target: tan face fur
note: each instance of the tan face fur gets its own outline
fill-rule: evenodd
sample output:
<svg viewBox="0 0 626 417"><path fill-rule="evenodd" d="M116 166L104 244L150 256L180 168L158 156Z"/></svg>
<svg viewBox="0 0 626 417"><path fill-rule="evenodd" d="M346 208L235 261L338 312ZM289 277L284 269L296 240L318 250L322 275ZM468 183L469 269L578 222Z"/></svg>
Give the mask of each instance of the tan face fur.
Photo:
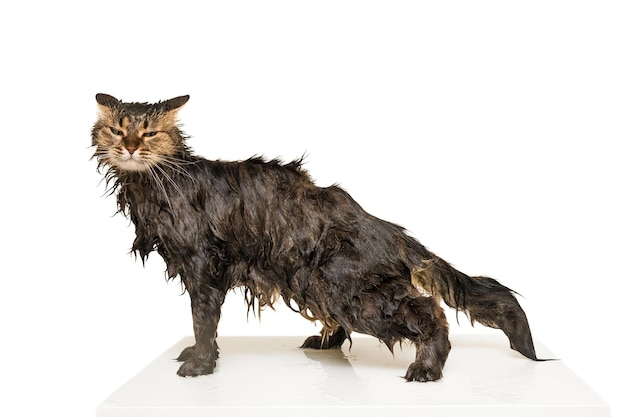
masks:
<svg viewBox="0 0 626 417"><path fill-rule="evenodd" d="M92 131L92 143L98 147L95 154L102 163L123 171L146 171L159 164L175 162L176 151L182 146L182 138L176 123L176 114L179 109L188 99L187 95L156 104L134 103L122 103L113 97L99 93L96 97L100 112L98 120Z"/></svg>

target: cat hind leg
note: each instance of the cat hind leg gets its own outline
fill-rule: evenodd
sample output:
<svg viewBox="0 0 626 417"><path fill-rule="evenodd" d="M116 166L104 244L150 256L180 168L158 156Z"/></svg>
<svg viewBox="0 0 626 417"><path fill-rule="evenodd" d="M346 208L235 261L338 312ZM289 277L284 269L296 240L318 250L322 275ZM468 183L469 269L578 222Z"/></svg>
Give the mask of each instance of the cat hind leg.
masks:
<svg viewBox="0 0 626 417"><path fill-rule="evenodd" d="M344 328L340 327L334 330L331 330L325 327L321 332L321 334L308 337L300 347L302 348L321 349L339 349L346 339L350 339L349 333Z"/></svg>
<svg viewBox="0 0 626 417"><path fill-rule="evenodd" d="M448 338L448 325L445 313L437 298L420 294L409 282L398 280L389 280L376 287L362 293L360 297L361 305L361 316L359 322L355 324L355 331L369 334L384 342L392 352L394 344L405 340L410 341L416 348L415 360L408 368L404 377L408 381L416 381L421 382L434 381L442 378L442 371L451 348Z"/></svg>
<svg viewBox="0 0 626 417"><path fill-rule="evenodd" d="M416 357L414 362L410 364L404 377L407 381L425 382L439 380L443 375L442 370L451 347L448 337L447 330L440 329L427 340L413 341L416 348Z"/></svg>
<svg viewBox="0 0 626 417"><path fill-rule="evenodd" d="M416 349L415 361L409 366L404 377L407 381L427 382L439 380L443 375L442 371L451 348L448 336L448 326L444 311L433 297L421 297L416 299L410 299L402 302L394 316L401 318L408 332L404 336L414 344Z"/></svg>

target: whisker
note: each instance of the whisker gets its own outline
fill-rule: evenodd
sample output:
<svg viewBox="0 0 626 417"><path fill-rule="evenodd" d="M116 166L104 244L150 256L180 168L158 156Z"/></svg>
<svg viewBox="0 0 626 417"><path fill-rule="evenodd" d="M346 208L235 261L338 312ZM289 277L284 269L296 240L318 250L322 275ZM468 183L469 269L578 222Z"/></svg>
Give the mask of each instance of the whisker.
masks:
<svg viewBox="0 0 626 417"><path fill-rule="evenodd" d="M187 160L173 156L160 155L160 158L171 161L171 162L175 162L179 165L195 165L199 163L201 161L197 160L193 161Z"/></svg>
<svg viewBox="0 0 626 417"><path fill-rule="evenodd" d="M177 158L166 157L160 156L158 159L158 163L168 168L177 173L186 177L190 180L195 184L197 184L197 179L192 175L188 172L186 168L180 165Z"/></svg>
<svg viewBox="0 0 626 417"><path fill-rule="evenodd" d="M152 166L146 165L148 169L147 172L149 172L151 176L158 188L162 193L170 209L173 209L169 196L166 189L165 185L159 177L153 168L157 168L163 173L160 167L156 165Z"/></svg>
<svg viewBox="0 0 626 417"><path fill-rule="evenodd" d="M184 178L186 182L190 182L196 185L198 179L187 169L200 161L183 159L182 157L155 154L149 151L145 151L140 154L144 169L143 174L139 171L139 175L145 175L152 181L163 197L167 205L173 209L169 193L173 191L184 197L184 193L179 180ZM106 195L112 195L118 190L121 184L119 176L124 172L123 160L124 150L117 146L99 145L92 156L98 159L98 172L104 172L103 180L106 184Z"/></svg>
<svg viewBox="0 0 626 417"><path fill-rule="evenodd" d="M164 168L158 165L153 165L153 168L156 168L164 178L164 179L168 181L172 186L180 195L180 196L184 198L184 194L182 189L181 189L179 184L170 176ZM164 189L164 183L163 185L162 183L163 187Z"/></svg>

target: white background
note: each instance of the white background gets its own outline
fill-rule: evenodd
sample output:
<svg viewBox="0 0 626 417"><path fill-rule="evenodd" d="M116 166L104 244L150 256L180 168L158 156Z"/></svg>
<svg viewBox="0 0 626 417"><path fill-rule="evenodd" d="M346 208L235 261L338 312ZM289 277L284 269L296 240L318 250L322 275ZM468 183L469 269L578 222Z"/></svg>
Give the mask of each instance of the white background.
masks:
<svg viewBox="0 0 626 417"><path fill-rule="evenodd" d="M129 2L5 2L0 8L1 225L0 356L0 414L10 408L12 415L93 415L96 405L161 352L192 331L188 299L177 282L165 283L162 262L155 254L144 268L128 254L134 233L127 220L115 213L115 199L106 197L89 148L91 127L96 117L95 93L105 92L129 101L155 101L189 93L192 99L179 114L196 152L209 158L244 159L256 153L289 160L308 153L306 167L321 186L339 183L372 214L403 225L428 247L467 273L491 275L520 293L535 336L565 362L611 405L613 416L626 415L621 385L624 375L622 310L626 221L624 144L626 128L626 15L623 3L603 1L547 1L414 2L386 1ZM264 312L261 323L246 314L242 295L236 291L227 300L219 334L315 334L319 329L289 311ZM451 332L479 332L465 323L451 320Z"/></svg>

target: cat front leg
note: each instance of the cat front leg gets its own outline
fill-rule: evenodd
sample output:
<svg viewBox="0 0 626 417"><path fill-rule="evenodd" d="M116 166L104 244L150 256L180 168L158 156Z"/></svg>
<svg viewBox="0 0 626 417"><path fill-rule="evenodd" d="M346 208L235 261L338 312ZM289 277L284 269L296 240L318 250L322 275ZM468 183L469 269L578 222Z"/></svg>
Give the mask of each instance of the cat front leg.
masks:
<svg viewBox="0 0 626 417"><path fill-rule="evenodd" d="M176 359L176 361L180 362L184 362L189 359L193 357L195 354L195 344L192 346L190 346L184 349ZM219 357L219 348L217 344L216 342L214 348L216 352L216 353Z"/></svg>
<svg viewBox="0 0 626 417"><path fill-rule="evenodd" d="M225 293L217 289L207 286L199 288L193 285L186 285L191 299L191 304L195 341L195 345L187 348L182 352L178 359L183 362L176 374L183 377L204 375L213 373L218 355L218 347L216 342L217 332L217 326L220 318L221 308L225 298Z"/></svg>

